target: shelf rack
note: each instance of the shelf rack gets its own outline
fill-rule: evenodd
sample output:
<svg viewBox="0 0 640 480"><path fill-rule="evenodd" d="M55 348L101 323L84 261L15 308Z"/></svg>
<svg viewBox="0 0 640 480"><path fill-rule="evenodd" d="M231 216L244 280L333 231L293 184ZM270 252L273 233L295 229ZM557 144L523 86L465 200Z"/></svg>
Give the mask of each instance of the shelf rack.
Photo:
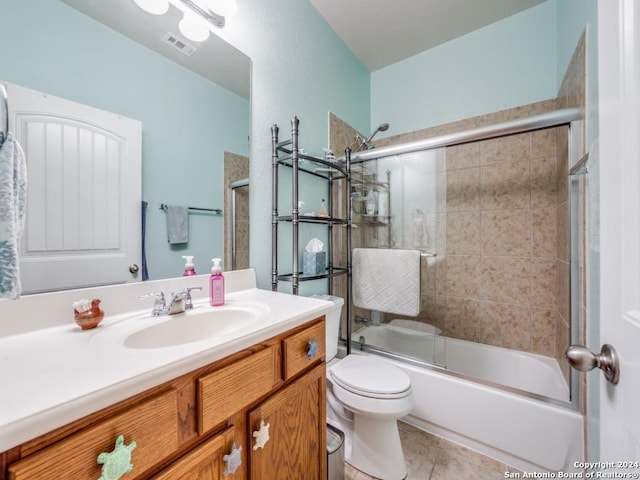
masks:
<svg viewBox="0 0 640 480"><path fill-rule="evenodd" d="M343 160L332 162L319 157L301 153L299 147L299 119L295 116L291 121L291 138L284 141L278 141L279 128L276 124L271 127L272 140L272 290L277 291L279 281L292 283L292 292L297 296L301 282L325 279L329 280L329 293L333 292L333 278L340 276L347 275L347 297L345 303L347 315L350 315L351 281L351 199L349 193L351 189L351 169L350 150L347 151ZM326 225L328 230L327 254L328 265L324 274L306 275L301 272L299 262L301 249L299 243L299 226L304 223ZM299 176L300 172L327 180L327 208L329 215L325 217L300 214L299 209ZM292 272L282 273L278 271L278 227L280 223L292 223ZM292 208L290 214L280 215L278 211L279 179L279 171L281 167L290 168L292 172ZM346 229L346 265L334 265L333 251L334 235L334 225ZM335 185L339 181L344 182L344 201L346 218L335 216L333 201Z"/></svg>

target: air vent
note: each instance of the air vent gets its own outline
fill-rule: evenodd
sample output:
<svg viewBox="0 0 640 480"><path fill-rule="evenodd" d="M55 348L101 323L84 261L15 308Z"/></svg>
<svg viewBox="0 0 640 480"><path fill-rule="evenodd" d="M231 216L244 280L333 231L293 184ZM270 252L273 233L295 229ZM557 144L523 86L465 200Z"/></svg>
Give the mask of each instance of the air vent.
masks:
<svg viewBox="0 0 640 480"><path fill-rule="evenodd" d="M186 42L176 35L169 32L165 34L162 40L167 43L171 45L185 55L190 56L196 51L196 47Z"/></svg>

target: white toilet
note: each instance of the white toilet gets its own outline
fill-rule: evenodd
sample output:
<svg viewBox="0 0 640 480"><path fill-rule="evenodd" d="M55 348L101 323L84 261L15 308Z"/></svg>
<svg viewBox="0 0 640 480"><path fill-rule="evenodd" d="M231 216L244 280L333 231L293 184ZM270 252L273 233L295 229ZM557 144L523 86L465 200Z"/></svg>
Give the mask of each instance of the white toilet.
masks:
<svg viewBox="0 0 640 480"><path fill-rule="evenodd" d="M340 320L343 298L322 295L321 298L334 302L334 306L326 315L327 405L327 422L345 433L345 460L355 468L377 478L385 480L401 480L406 478L407 471L396 421L410 412L414 403L410 379L403 371L381 358L371 355L352 354L342 359L336 359Z"/></svg>

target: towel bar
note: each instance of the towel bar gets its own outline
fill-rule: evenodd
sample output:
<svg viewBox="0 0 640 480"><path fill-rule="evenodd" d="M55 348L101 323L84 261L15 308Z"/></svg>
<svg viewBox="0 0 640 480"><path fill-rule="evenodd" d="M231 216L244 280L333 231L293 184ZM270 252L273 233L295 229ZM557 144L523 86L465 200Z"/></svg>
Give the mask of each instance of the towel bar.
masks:
<svg viewBox="0 0 640 480"><path fill-rule="evenodd" d="M203 208L195 207L187 207L188 210L193 211L197 211L210 212L216 215L222 215L224 210L220 209ZM161 203L158 208L162 210L166 211L168 206L167 204Z"/></svg>

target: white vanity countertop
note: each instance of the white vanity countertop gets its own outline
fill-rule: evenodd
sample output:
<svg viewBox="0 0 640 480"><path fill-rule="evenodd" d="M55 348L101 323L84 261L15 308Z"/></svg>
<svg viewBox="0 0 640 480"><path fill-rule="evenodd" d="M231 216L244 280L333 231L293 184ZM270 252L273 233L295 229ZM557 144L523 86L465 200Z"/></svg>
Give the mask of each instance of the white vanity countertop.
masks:
<svg viewBox="0 0 640 480"><path fill-rule="evenodd" d="M322 300L250 288L227 294L226 305L262 304L262 316L249 326L228 334L182 345L159 348L141 349L127 348L119 339L127 329L124 325L132 325L132 332L140 328L134 324L141 319L126 318L138 314L149 314L151 309L105 317L104 321L95 329L82 331L71 319L67 323L0 338L0 448L1 452L120 401L286 331L326 313L333 304ZM194 310L209 308L205 297L196 302ZM154 318L158 321L179 320L174 316ZM141 321L148 323L148 318Z"/></svg>

